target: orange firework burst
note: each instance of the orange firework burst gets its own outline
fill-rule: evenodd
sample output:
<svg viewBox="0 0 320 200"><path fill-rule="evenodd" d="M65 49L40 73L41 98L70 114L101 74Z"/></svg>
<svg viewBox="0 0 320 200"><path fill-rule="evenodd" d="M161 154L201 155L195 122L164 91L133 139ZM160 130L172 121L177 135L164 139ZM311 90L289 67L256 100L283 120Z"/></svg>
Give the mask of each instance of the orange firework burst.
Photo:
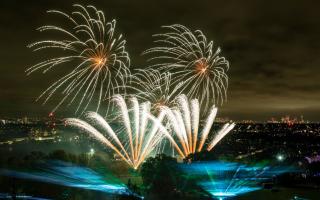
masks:
<svg viewBox="0 0 320 200"><path fill-rule="evenodd" d="M58 33L62 33L66 38L62 40L45 40L33 43L29 47L34 49L34 51L53 49L63 50L63 55L47 59L27 69L26 71L28 75L36 71L42 70L44 74L59 65L69 63L75 66L72 68L64 68L66 74L55 82L40 95L38 99L44 98L44 104L55 94L60 91L63 97L53 111L65 103L68 105L76 104L76 112L83 113L91 103L96 106L96 111L99 110L102 100L110 97L116 93L119 93L119 89L127 83L127 77L131 75L129 70L130 62L129 56L125 49L125 45L126 41L122 39L122 35L115 36L115 30L116 20L107 22L103 12L92 6L84 6L75 4L75 11L70 14L55 10L53 10L47 12L57 14L67 19L72 25L69 30L54 25L43 26L38 29L40 31L54 31Z"/></svg>
<svg viewBox="0 0 320 200"><path fill-rule="evenodd" d="M208 41L204 34L200 30L192 31L183 25L176 24L169 26L164 26L169 32L153 35L157 38L155 42L158 46L149 49L144 52L144 54L150 54L153 56L148 60L156 60L160 61L150 67L157 67L162 72L171 72L173 81L171 85L175 86L183 81L184 83L181 88L182 92L190 98L195 98L199 99L201 105L203 105L204 111L208 110L210 103L216 104L221 103L221 105L226 98L226 93L228 86L228 77L226 73L229 67L229 63L225 58L220 56L221 51L219 47L215 48L212 41Z"/></svg>

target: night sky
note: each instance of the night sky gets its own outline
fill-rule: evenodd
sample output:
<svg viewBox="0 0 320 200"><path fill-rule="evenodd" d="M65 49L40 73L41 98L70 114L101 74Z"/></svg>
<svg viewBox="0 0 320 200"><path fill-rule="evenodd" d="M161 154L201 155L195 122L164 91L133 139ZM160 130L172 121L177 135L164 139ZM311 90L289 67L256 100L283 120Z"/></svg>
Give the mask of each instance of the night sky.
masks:
<svg viewBox="0 0 320 200"><path fill-rule="evenodd" d="M160 26L180 23L192 29L200 29L211 39L222 48L222 53L230 62L228 100L221 108L218 116L238 120L246 119L261 120L288 115L299 117L303 114L305 119L313 121L320 121L320 13L320 1L302 0L227 0L223 1L207 0L163 0L159 1L143 0L100 0L84 1L54 0L0 0L0 40L1 44L0 55L0 117L41 116L46 116L53 105L41 106L41 102L35 102L36 97L55 80L55 72L44 75L38 72L27 78L24 72L26 68L40 61L39 54L33 52L26 47L29 43L46 38L46 34L39 33L35 29L42 25L51 24L63 25L65 21L58 17L46 14L46 10L51 9L70 11L73 3L91 4L104 11L108 19L117 19L117 31L123 33L127 40L127 49L131 56L132 66L142 68L147 65L146 58L140 55L143 50L152 47L152 34L160 32ZM61 115L73 116L71 111L61 111Z"/></svg>

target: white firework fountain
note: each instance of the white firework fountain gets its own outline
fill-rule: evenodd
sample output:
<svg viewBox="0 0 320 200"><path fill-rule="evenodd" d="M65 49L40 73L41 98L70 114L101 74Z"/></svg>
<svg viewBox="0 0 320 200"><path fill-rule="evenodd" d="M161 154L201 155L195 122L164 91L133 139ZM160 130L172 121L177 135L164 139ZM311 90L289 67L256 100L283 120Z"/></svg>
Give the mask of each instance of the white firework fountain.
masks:
<svg viewBox="0 0 320 200"><path fill-rule="evenodd" d="M118 116L117 120L119 120L123 128L117 129L112 127L105 119L95 112L87 112L85 115L86 121L75 118L69 118L65 120L66 125L74 126L87 133L92 137L100 142L107 147L111 149L128 164L136 170L140 165L150 154L159 143L166 136L170 141L175 142L169 133L162 125L159 119L163 118L163 114L157 118L150 114L150 103L148 102L139 105L138 101L134 96L130 100L132 106L129 110L124 98L120 95L116 95L112 98L120 112L117 112Z"/></svg>
<svg viewBox="0 0 320 200"><path fill-rule="evenodd" d="M207 151L211 151L219 141L227 135L234 127L236 123L226 123L213 137L213 139L209 140L209 135L215 119L217 112L218 108L214 106L209 110L209 114L199 134L200 114L200 108L199 103L197 99L193 99L189 102L186 95L179 95L176 100L177 106L171 109L167 107L163 107L162 111L166 116L168 120L169 126L171 130L171 137L173 137L176 142L174 145L175 149L179 154L183 158L193 153L202 151L205 146Z"/></svg>

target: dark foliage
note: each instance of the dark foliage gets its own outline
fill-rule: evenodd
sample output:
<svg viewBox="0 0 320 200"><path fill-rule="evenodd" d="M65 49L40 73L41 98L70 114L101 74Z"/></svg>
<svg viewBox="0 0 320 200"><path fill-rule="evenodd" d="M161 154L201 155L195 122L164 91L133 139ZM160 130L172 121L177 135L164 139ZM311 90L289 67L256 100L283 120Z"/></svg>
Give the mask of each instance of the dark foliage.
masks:
<svg viewBox="0 0 320 200"><path fill-rule="evenodd" d="M179 177L177 171L175 167L176 163L176 159L162 154L163 155L157 155L156 157L147 159L145 163L142 166L141 170L141 174L143 181L144 186L146 187L148 191L153 192L158 194L162 194L169 195L174 193L177 192L178 182Z"/></svg>

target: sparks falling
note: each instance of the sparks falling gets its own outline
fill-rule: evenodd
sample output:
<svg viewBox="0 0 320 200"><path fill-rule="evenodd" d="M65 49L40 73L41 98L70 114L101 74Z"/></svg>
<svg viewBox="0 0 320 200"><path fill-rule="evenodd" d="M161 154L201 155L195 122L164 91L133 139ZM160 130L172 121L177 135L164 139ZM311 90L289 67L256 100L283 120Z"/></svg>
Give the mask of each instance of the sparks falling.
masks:
<svg viewBox="0 0 320 200"><path fill-rule="evenodd" d="M161 61L151 66L152 67L157 67L160 71L172 73L173 85L176 85L183 81L184 83L182 89L184 94L185 94L190 98L197 98L205 111L209 109L212 99L214 104L222 104L226 97L226 93L228 86L228 77L226 72L229 68L229 62L223 57L219 56L221 51L219 47L215 48L213 41L208 41L205 35L199 30L193 32L185 26L177 24L169 26L162 26L169 31L168 32L154 35L156 38L155 42L158 46L148 49L143 53L153 56L148 60L152 61L156 60Z"/></svg>
<svg viewBox="0 0 320 200"><path fill-rule="evenodd" d="M131 88L139 100L151 102L152 106L152 111L158 114L162 106L173 107L176 96L180 94L180 90L182 86L183 82L179 83L176 87L172 85L172 75L168 72L162 73L157 70L149 69L144 70L137 70L137 73L133 74L131 80Z"/></svg>
<svg viewBox="0 0 320 200"><path fill-rule="evenodd" d="M37 100L43 99L43 104L47 103L52 97L58 93L63 96L60 101L53 110L54 111L58 109L64 103L68 105L75 104L76 106L75 112L81 114L87 109L89 105L94 105L97 112L101 105L102 100L106 99L119 92L119 88L127 83L127 78L130 74L129 68L130 64L129 56L125 48L126 41L120 35L116 36L115 32L116 20L107 21L103 12L92 6L84 6L77 4L74 6L75 10L70 14L55 10L49 10L48 13L56 14L68 20L70 25L68 29L53 25L48 25L37 28L41 32L54 32L58 35L64 36L64 39L55 40L51 39L40 41L31 44L27 46L35 51L54 49L59 50L63 55L47 59L39 63L34 65L26 70L28 75L36 71L40 71L46 73L59 65L64 64L64 69L65 74L56 81L43 92Z"/></svg>
<svg viewBox="0 0 320 200"><path fill-rule="evenodd" d="M199 133L200 126L199 128L200 113L199 102L197 99L193 99L189 102L186 95L179 95L176 100L178 107L171 109L167 107L163 107L162 110L165 114L168 119L171 129L172 129L171 134L176 142L173 146L182 158L184 158L190 154L202 151L205 145L207 151L211 151L220 140L225 136L234 128L235 124L233 123L226 123L215 135L211 141L210 140L206 146L205 143L208 139L209 134L217 113L217 107L213 106L210 110L207 118L200 134Z"/></svg>

